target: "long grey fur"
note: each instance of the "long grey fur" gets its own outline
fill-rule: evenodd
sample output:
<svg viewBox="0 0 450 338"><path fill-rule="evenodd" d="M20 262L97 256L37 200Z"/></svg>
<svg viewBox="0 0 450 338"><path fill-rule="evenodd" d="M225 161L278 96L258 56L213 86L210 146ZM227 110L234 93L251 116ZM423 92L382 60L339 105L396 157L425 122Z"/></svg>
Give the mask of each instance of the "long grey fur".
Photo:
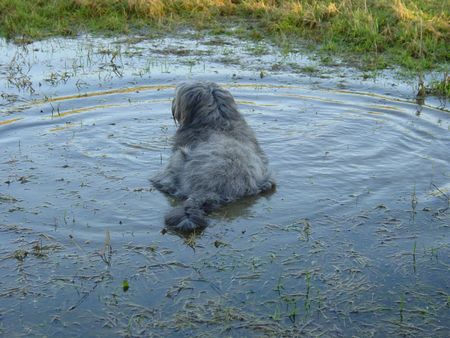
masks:
<svg viewBox="0 0 450 338"><path fill-rule="evenodd" d="M206 214L222 205L246 196L255 195L274 188L275 184L268 166L268 161L256 138L254 133L238 110L234 99L230 92L211 82L188 82L178 85L172 104L172 116L179 126L176 132L171 158L165 168L151 179L154 186L159 190L183 200L183 205L171 210L165 217L165 223L170 228L182 231L190 231L207 227Z"/></svg>

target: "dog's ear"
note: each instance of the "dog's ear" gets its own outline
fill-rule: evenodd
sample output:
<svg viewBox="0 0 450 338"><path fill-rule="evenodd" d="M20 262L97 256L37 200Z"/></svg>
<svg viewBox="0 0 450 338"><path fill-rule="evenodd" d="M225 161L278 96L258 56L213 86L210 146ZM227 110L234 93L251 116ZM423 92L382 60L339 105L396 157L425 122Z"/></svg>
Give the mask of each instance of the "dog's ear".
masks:
<svg viewBox="0 0 450 338"><path fill-rule="evenodd" d="M210 88L205 83L197 82L190 83L183 83L178 86L176 92L176 96L172 105L172 114L177 121L182 125L187 125L196 119L201 119L206 109L212 105L212 97Z"/></svg>
<svg viewBox="0 0 450 338"><path fill-rule="evenodd" d="M212 95L217 105L217 109L221 116L225 120L236 120L240 118L240 113L239 113L234 99L230 92L222 88L218 87L212 90Z"/></svg>
<svg viewBox="0 0 450 338"><path fill-rule="evenodd" d="M202 105L207 103L205 99L206 99L207 94L204 88L198 86L196 87L192 87L187 90L183 98L185 119L186 122L190 121L194 118L194 114L198 111L201 106Z"/></svg>
<svg viewBox="0 0 450 338"><path fill-rule="evenodd" d="M172 112L172 117L176 125L178 122L178 117L176 115L176 99L175 97L172 101L172 106L171 110Z"/></svg>

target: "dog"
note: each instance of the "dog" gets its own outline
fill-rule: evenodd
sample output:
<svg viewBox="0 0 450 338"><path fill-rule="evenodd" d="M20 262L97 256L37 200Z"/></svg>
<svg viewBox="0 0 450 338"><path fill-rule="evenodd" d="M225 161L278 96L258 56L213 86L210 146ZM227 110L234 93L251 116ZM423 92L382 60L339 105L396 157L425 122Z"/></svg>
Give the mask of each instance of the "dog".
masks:
<svg viewBox="0 0 450 338"><path fill-rule="evenodd" d="M175 135L171 158L164 169L151 179L153 186L160 191L182 200L182 205L171 210L165 217L165 222L168 228L185 232L204 229L207 225L206 214L226 204L247 196L253 196L275 188L275 183L268 165L268 159L258 143L254 133L238 110L236 103L231 93L213 82L186 82L177 86L175 96L172 102L172 116L178 127Z"/></svg>

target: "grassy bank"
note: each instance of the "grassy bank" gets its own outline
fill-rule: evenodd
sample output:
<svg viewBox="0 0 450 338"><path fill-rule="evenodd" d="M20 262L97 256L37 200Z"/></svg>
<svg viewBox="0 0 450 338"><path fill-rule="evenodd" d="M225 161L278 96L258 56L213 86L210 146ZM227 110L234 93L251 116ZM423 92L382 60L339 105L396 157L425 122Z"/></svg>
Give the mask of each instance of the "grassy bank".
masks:
<svg viewBox="0 0 450 338"><path fill-rule="evenodd" d="M0 35L18 41L41 38L54 35L74 35L82 31L105 33L123 33L175 29L181 25L210 30L217 33L225 33L228 28L238 25L240 29L234 30L235 34L244 34L258 40L268 36L291 47L300 38L319 43L324 51L357 57L369 68L381 68L395 64L414 70L435 69L448 63L450 39L450 6L447 1L437 0L317 0L139 0L1 0L0 5Z"/></svg>

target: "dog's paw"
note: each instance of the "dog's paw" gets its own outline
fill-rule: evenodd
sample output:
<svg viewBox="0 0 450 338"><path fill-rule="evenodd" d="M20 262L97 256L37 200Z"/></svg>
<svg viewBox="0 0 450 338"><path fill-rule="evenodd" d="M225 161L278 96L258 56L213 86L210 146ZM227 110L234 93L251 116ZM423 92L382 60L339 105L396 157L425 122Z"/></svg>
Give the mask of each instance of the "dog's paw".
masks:
<svg viewBox="0 0 450 338"><path fill-rule="evenodd" d="M151 177L150 181L155 188L160 191L171 195L177 195L177 189L175 185L172 181L162 178L158 176L156 176L152 178Z"/></svg>
<svg viewBox="0 0 450 338"><path fill-rule="evenodd" d="M272 179L265 182L265 183L260 186L260 192L269 192L275 190L276 186L275 182Z"/></svg>

